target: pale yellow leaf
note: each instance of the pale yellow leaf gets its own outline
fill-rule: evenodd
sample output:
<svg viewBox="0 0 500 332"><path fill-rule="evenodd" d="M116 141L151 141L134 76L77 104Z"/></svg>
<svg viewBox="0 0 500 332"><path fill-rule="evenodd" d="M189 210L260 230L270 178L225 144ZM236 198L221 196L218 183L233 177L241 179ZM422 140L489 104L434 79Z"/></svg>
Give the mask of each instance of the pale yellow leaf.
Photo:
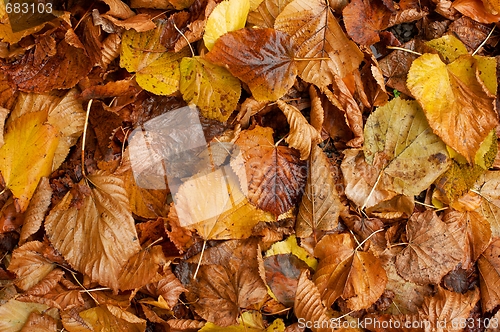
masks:
<svg viewBox="0 0 500 332"><path fill-rule="evenodd" d="M40 228L51 203L52 193L52 189L50 186L49 180L47 177L43 177L40 181L37 188L27 209L25 216L24 222L21 231L19 243L22 244L28 239L28 237L37 232Z"/></svg>

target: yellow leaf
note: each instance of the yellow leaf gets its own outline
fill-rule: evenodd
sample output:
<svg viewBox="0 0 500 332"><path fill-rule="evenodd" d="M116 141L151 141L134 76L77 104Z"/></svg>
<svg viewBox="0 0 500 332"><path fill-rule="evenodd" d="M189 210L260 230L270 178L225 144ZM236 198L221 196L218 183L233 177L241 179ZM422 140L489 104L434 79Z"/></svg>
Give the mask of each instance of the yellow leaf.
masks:
<svg viewBox="0 0 500 332"><path fill-rule="evenodd" d="M468 54L466 46L457 38L451 34L429 41L424 44L431 47L438 51L441 56L449 63L457 59L459 56Z"/></svg>
<svg viewBox="0 0 500 332"><path fill-rule="evenodd" d="M0 148L3 146L4 142L3 134L4 132L4 126L5 120L9 114L10 112L10 110L0 106Z"/></svg>
<svg viewBox="0 0 500 332"><path fill-rule="evenodd" d="M171 308L163 297L162 295L158 295L158 300L146 299L145 299L138 301L141 303L147 304L163 309L167 310L171 310L173 308Z"/></svg>
<svg viewBox="0 0 500 332"><path fill-rule="evenodd" d="M15 300L10 300L1 306L0 307L0 330L3 332L17 332L21 330L32 312L40 313L44 312L49 314L54 318L59 318L56 310L52 310L46 311L50 308L46 305L42 304L27 302L22 302Z"/></svg>
<svg viewBox="0 0 500 332"><path fill-rule="evenodd" d="M181 59L190 54L187 47L177 53L171 52L167 52L160 41L161 34L166 25L166 21L162 21L157 24L156 29L139 33L132 29L125 32L122 37L122 44L120 62L120 66L131 72L136 72L136 79L138 84L146 90L159 95L168 95L173 93L178 90L179 86L180 73L179 64Z"/></svg>
<svg viewBox="0 0 500 332"><path fill-rule="evenodd" d="M200 57L196 56L191 58L183 58L180 64L180 70L181 74L180 81L180 90L185 101L194 104L200 108L201 113L204 117L217 120L221 122L225 122L236 108L241 92L240 82L227 69L213 64Z"/></svg>
<svg viewBox="0 0 500 332"><path fill-rule="evenodd" d="M108 304L105 304L80 312L79 315L88 325L92 327L94 332L119 332L123 331L134 332L144 332L146 328L146 321L118 307Z"/></svg>
<svg viewBox="0 0 500 332"><path fill-rule="evenodd" d="M25 211L41 177L50 175L52 168L52 164L55 152L59 141L58 130L51 125L46 123L47 117L47 112L40 111L32 113L26 114L14 120L7 128L7 132L4 138L5 143L0 149L0 171L7 187L11 190L16 201L16 208L20 211Z"/></svg>
<svg viewBox="0 0 500 332"><path fill-rule="evenodd" d="M268 332L285 332L285 326L283 320L279 319L275 319L271 325L266 328L265 327L261 312L256 311L244 311L238 319L240 325L234 325L226 327L221 327L214 324L208 321L203 328L198 331L202 332Z"/></svg>
<svg viewBox="0 0 500 332"><path fill-rule="evenodd" d="M271 248L266 251L265 257L269 257L275 255L291 253L303 261L309 266L313 269L316 269L317 265L317 260L313 257L303 248L298 245L295 235L290 235L286 240L274 243Z"/></svg>
<svg viewBox="0 0 500 332"><path fill-rule="evenodd" d="M494 102L495 96L488 92L483 83L478 76L478 70L477 61L469 55L461 56L448 65L442 62L437 54L424 54L413 62L408 74L407 86L422 107L432 129L444 142L466 158L471 163L481 143L498 122L496 113L494 109Z"/></svg>
<svg viewBox="0 0 500 332"><path fill-rule="evenodd" d="M250 8L250 4L249 0L225 0L217 5L210 15L207 20L205 31L203 38L205 45L209 51L212 49L217 39L225 33L243 28L245 25Z"/></svg>
<svg viewBox="0 0 500 332"><path fill-rule="evenodd" d="M312 146L314 146L322 141L319 132L314 127L310 125L300 111L296 107L287 104L281 100L277 101L278 106L284 113L290 126L290 132L285 141L292 147L300 151L301 160L305 160L309 158Z"/></svg>
<svg viewBox="0 0 500 332"><path fill-rule="evenodd" d="M118 279L123 267L131 257L140 251L134 220L129 209L127 195L120 178L99 173L87 177L92 188L87 187L83 179L76 189L78 194L77 196L70 191L64 197L51 211L45 221L45 228L50 241L53 245L74 268L90 277L90 279L115 290L119 288ZM74 206L79 200L81 207Z"/></svg>

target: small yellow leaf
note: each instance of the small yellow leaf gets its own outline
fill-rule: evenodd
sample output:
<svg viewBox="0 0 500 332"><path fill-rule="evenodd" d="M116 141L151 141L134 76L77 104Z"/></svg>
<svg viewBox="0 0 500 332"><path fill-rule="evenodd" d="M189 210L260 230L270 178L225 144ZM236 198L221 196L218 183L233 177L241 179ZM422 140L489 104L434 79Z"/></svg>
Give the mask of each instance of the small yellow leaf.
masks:
<svg viewBox="0 0 500 332"><path fill-rule="evenodd" d="M108 304L105 304L80 312L79 315L87 324L93 328L93 331L108 332L128 331L129 332L144 332L146 328L146 321L118 307Z"/></svg>
<svg viewBox="0 0 500 332"><path fill-rule="evenodd" d="M166 21L162 21L157 24L157 29L139 33L132 29L124 33L122 37L122 44L120 62L120 66L130 72L136 72L136 79L138 84L146 90L159 95L168 95L173 93L178 90L179 86L180 73L179 64L182 58L189 55L189 49L185 48L177 53L171 52L166 52L165 47L161 44L160 39L161 35L166 24Z"/></svg>
<svg viewBox="0 0 500 332"><path fill-rule="evenodd" d="M426 45L431 47L438 51L440 55L444 58L445 61L450 62L456 60L459 56L468 54L466 46L457 38L450 34L439 38L431 40L425 43Z"/></svg>
<svg viewBox="0 0 500 332"><path fill-rule="evenodd" d="M249 0L225 0L217 5L210 15L207 20L204 37L203 38L205 45L209 51L212 49L217 39L225 33L243 28L245 25L250 8L250 4Z"/></svg>
<svg viewBox="0 0 500 332"><path fill-rule="evenodd" d="M233 76L227 69L213 64L200 57L196 56L191 58L183 58L180 64L180 70L181 74L180 81L180 90L185 101L194 104L200 108L201 113L204 117L217 120L221 122L225 122L236 108L241 92L241 88L239 80Z"/></svg>
<svg viewBox="0 0 500 332"><path fill-rule="evenodd" d="M318 263L316 259L309 254L306 250L298 245L297 240L295 235L290 235L286 240L274 243L271 247L265 254L265 257L267 257L275 255L291 253L306 263L310 267L313 269L316 269Z"/></svg>
<svg viewBox="0 0 500 332"><path fill-rule="evenodd" d="M5 143L0 149L0 170L6 185L12 192L16 200L16 208L20 211L25 211L41 177L50 175L52 168L52 164L55 152L59 141L58 130L50 124L45 123L47 119L47 112L40 111L32 113L26 114L14 120L7 128L7 133L4 138Z"/></svg>
<svg viewBox="0 0 500 332"><path fill-rule="evenodd" d="M202 332L274 332L285 332L285 326L283 320L279 319L275 319L271 325L266 328L265 327L261 312L255 311L246 311L241 314L241 317L238 317L239 325L234 325L226 327L221 327L214 324L208 321L203 328L198 331Z"/></svg>

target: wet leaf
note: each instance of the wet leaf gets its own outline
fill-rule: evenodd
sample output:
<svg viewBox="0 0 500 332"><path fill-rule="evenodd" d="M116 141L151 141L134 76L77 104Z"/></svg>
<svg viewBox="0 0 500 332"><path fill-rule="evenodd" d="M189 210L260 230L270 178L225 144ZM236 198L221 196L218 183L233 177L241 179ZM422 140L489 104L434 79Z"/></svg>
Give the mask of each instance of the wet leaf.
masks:
<svg viewBox="0 0 500 332"><path fill-rule="evenodd" d="M200 108L200 112L204 117L217 120L221 122L225 122L236 108L241 92L240 81L231 75L227 69L214 65L200 57L193 57L191 58L183 58L180 64L181 77L180 78L180 90L186 102L194 104Z"/></svg>
<svg viewBox="0 0 500 332"><path fill-rule="evenodd" d="M88 276L92 280L116 290L120 286L117 281L122 269L129 259L140 250L134 222L128 206L128 201L122 182L119 178L101 173L87 177L92 188L87 187L82 179L79 189L82 201L80 208L71 204L77 193L68 192L47 217L45 221L45 228L50 241L54 246L74 268Z"/></svg>
<svg viewBox="0 0 500 332"><path fill-rule="evenodd" d="M466 158L468 162L472 162L481 143L498 122L493 106L494 96L487 91L479 78L477 61L468 55L460 57L448 65L442 62L437 54L425 54L413 62L408 75L407 85L410 90L422 107L433 130L444 142Z"/></svg>
<svg viewBox="0 0 500 332"><path fill-rule="evenodd" d="M253 29L245 28L237 31L228 33L217 40L212 51L207 54L206 59L215 64L227 67L231 74L248 84L254 98L259 101L269 100L274 101L283 96L294 83L297 72L297 66L294 60L293 45L286 33L272 29Z"/></svg>
<svg viewBox="0 0 500 332"><path fill-rule="evenodd" d="M47 122L47 111L40 111L26 114L14 120L7 128L7 132L4 137L5 144L0 149L0 171L7 188L9 188L15 197L16 209L20 211L26 210L29 202L41 178L50 174L52 170L52 166L54 155L59 141L58 130Z"/></svg>

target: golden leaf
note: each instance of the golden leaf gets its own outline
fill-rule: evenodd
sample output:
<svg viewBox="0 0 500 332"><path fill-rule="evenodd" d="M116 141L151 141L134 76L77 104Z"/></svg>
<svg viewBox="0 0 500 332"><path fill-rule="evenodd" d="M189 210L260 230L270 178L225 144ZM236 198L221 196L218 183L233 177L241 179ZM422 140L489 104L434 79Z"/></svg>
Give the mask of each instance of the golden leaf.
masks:
<svg viewBox="0 0 500 332"><path fill-rule="evenodd" d="M87 325L93 328L93 331L117 331L140 332L144 332L146 329L146 321L136 316L135 315L116 306L104 304L84 311L79 313L80 317L84 320Z"/></svg>
<svg viewBox="0 0 500 332"><path fill-rule="evenodd" d="M26 114L14 120L7 127L7 133L4 138L6 143L0 148L0 171L5 182L6 187L9 188L15 197L16 207L20 212L25 211L32 196L41 178L50 174L52 170L52 165L55 151L59 142L58 131L56 128L46 123L47 117L47 112L41 111Z"/></svg>
<svg viewBox="0 0 500 332"><path fill-rule="evenodd" d="M132 256L140 251L137 235L133 219L129 209L127 196L121 179L101 172L87 177L92 188L88 188L82 180L78 189L80 191L79 195L84 197L80 208L71 205L72 200L76 198L70 190L64 197L51 211L45 221L45 228L50 241L53 245L74 268L88 276L92 280L116 290L119 286L118 281L122 268Z"/></svg>
<svg viewBox="0 0 500 332"><path fill-rule="evenodd" d="M335 75L343 78L357 69L363 59L363 55L359 49L345 34L334 16L327 2L320 0L295 0L288 4L276 19L274 28L290 35L292 40L297 47L295 56L299 58L310 59L310 61L299 61L299 75L302 79L319 87L323 88L333 83ZM328 60L320 59L314 58L328 58Z"/></svg>
<svg viewBox="0 0 500 332"><path fill-rule="evenodd" d="M290 235L286 240L274 243L266 252L264 257L269 257L275 255L286 254L290 253L294 255L298 258L306 263L306 264L313 269L316 269L318 263L316 259L309 254L306 250L298 245L295 235Z"/></svg>
<svg viewBox="0 0 500 332"><path fill-rule="evenodd" d="M49 310L49 307L47 305L35 303L25 302L21 302L13 299L0 306L0 330L3 332L19 332L23 328L24 324L28 321L29 317L32 312L49 314L53 318L58 318L57 309Z"/></svg>
<svg viewBox="0 0 500 332"><path fill-rule="evenodd" d="M264 332L285 332L285 326L283 320L279 319L280 318L274 320L273 323L266 328L261 313L256 311L246 311L241 314L241 317L238 318L239 324L225 327L220 327L208 321L199 331L200 332Z"/></svg>

